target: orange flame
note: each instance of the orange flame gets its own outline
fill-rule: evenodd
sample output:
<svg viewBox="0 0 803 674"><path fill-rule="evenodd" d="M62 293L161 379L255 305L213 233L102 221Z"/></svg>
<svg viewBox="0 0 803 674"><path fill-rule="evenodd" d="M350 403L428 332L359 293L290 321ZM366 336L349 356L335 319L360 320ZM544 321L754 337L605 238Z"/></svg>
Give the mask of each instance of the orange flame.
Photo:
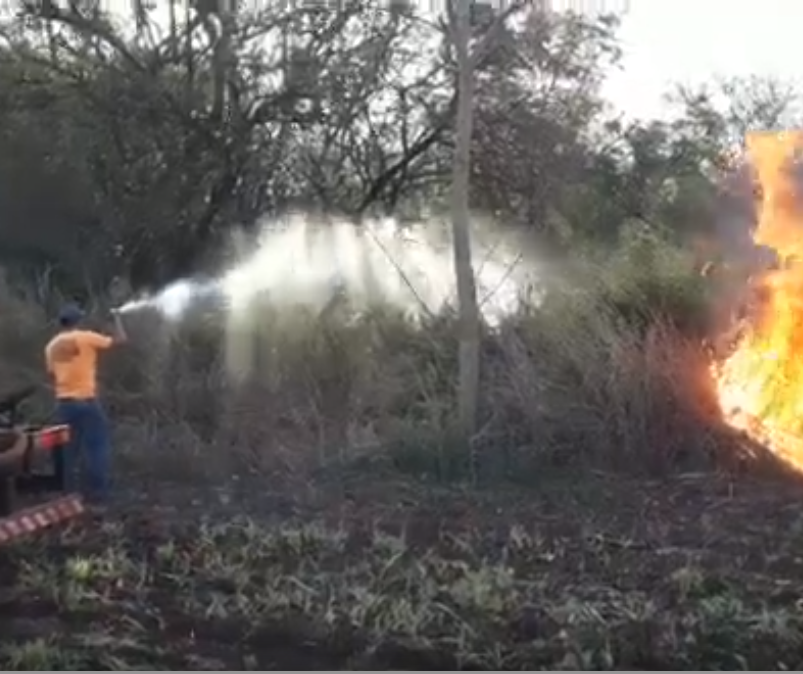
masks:
<svg viewBox="0 0 803 674"><path fill-rule="evenodd" d="M803 471L803 268L799 261L803 259L803 207L799 201L791 167L796 152L803 148L803 132L764 132L749 134L747 144L763 194L758 223L753 236L755 243L774 249L780 261L780 268L764 275L759 281L766 294L766 300L759 313L752 316L747 330L740 338L735 351L717 368L716 377L719 401L726 420L769 448L796 469Z"/></svg>

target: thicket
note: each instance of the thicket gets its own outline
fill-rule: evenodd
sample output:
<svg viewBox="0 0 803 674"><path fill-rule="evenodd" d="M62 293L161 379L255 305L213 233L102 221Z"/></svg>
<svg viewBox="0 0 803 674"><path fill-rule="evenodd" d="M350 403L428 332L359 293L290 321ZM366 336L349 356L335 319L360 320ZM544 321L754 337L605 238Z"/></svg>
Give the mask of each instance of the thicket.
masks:
<svg viewBox="0 0 803 674"><path fill-rule="evenodd" d="M673 91L675 105L667 119L627 121L602 98L601 84L619 58L616 18L523 10L517 20L500 23L490 3L474 3L472 48L485 44L476 63L470 197L472 211L517 234L542 262L542 296L482 332L479 430L468 453L456 434L457 322L449 311L416 322L388 303L357 307L344 296L324 311L255 299L246 330L213 307L194 307L177 323L146 311L127 317L131 341L101 363L103 394L114 428L115 502L105 515L6 547L0 557L0 662L8 669L275 670L795 669L800 659L798 488L697 471L733 460L740 446L722 425L712 389L710 343L729 322L752 268L763 263L748 236L754 217L752 179L734 151L747 129L795 127L796 92L780 82L750 78ZM205 1L134 3L132 16L106 15L98 3L21 3L18 16L0 22L0 390L42 381L30 417L43 421L53 412L41 355L62 301L80 300L100 328L105 310L139 293L221 266L220 251L290 211L360 221L390 215L405 224L448 213L456 111L455 58L445 22L403 2L284 3L239 3L235 11Z"/></svg>
<svg viewBox="0 0 803 674"><path fill-rule="evenodd" d="M669 121L621 123L599 94L606 71L619 58L615 18L524 13L522 21L495 27L491 12L476 16L475 34L495 31L487 55L477 64L471 200L475 210L519 229L545 257L558 260L542 305L526 308L483 336L482 423L473 457L455 451L451 442L456 347L453 319L445 314L415 326L386 306L347 321L296 310L279 320L264 306L254 310L263 319L248 338L259 357L247 378L230 377L233 333L210 321L158 326L156 317L132 317L133 344L104 365L105 387L121 449L185 466L183 452L289 470L347 462L376 461L440 477L526 476L548 462L661 471L678 462L708 460L704 419L712 413L703 342L712 329L712 298L721 296L701 274L696 239L718 239L727 220L726 240L740 239L752 218L749 189L724 158L734 134L753 125L778 126L791 108L790 93L774 82L721 83L731 107L717 108L714 89L677 92L676 116ZM0 63L0 263L6 270L0 327L0 353L9 382L21 376L44 380L40 354L59 300L74 297L92 307L108 307L133 290L151 289L196 271L240 229L253 230L261 218L294 210L343 214L356 220L379 212L415 219L445 210L453 142L454 62L448 33L401 2L386 12L356 1L337 14L312 7L245 9L233 17L199 5L182 18L171 3L169 27L159 32L154 8L140 7L129 30L108 15L76 5L61 9L27 6L1 30Z"/></svg>
<svg viewBox="0 0 803 674"><path fill-rule="evenodd" d="M577 258L548 280L544 301L526 306L483 333L482 428L471 457L451 441L457 361L454 317L448 313L413 321L394 307L377 305L366 311L352 311L346 298L337 312L323 315L302 306L290 308L254 304L246 332L239 335L222 314L190 311L178 324L147 312L127 316L132 343L108 357L102 368L104 392L113 416L120 450L145 463L155 460L186 471L188 455L205 457L201 465L211 471L244 466L259 470L306 471L328 466L373 465L443 480L529 479L547 466L566 465L656 473L711 464L710 424L717 417L707 376L710 356L704 349L714 288L700 273L693 256L647 229L632 231L603 259ZM0 350L12 379L44 380L40 353L54 322L44 305L6 285L2 288L4 316L0 330ZM41 395L39 415L47 413L48 395Z"/></svg>

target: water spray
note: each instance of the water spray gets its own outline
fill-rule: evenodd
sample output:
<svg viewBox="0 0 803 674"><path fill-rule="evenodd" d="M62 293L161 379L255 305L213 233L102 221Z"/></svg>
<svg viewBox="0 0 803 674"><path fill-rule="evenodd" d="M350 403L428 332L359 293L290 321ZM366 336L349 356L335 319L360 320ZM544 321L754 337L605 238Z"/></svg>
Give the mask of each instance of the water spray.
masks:
<svg viewBox="0 0 803 674"><path fill-rule="evenodd" d="M302 307L315 310L329 305L335 295L345 294L356 311L378 303L393 306L412 316L436 314L454 301L454 273L449 241L442 222L424 222L402 228L393 220L370 221L357 224L347 221L314 221L299 215L266 226L240 262L213 280L184 279L173 283L157 293L128 301L117 308L119 314L126 315L141 311L155 311L170 321L178 321L193 304L211 300L226 311L233 322L250 322L256 298L268 296L270 304L285 308ZM482 313L491 324L516 311L522 300L522 288L534 287L533 266L522 259L521 247L500 233L478 228L475 239L479 247L493 237L490 254L477 256L474 264Z"/></svg>
<svg viewBox="0 0 803 674"><path fill-rule="evenodd" d="M200 281L189 279L185 279L173 283L154 295L146 296L131 300L121 305L113 311L119 315L126 315L145 310L151 310L156 311L165 317L172 320L179 319L194 302L201 298L212 295L220 291L219 281Z"/></svg>

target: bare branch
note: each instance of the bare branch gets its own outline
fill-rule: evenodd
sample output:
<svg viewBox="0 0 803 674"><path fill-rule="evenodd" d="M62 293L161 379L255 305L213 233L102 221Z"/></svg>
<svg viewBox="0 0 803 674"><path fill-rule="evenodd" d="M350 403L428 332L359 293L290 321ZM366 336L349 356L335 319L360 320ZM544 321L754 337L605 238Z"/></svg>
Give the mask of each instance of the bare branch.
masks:
<svg viewBox="0 0 803 674"><path fill-rule="evenodd" d="M471 59L471 67L473 72L478 66L496 46L498 38L507 20L530 4L527 0L519 0L511 3L505 10L496 16L492 24L485 32L479 42L475 47Z"/></svg>

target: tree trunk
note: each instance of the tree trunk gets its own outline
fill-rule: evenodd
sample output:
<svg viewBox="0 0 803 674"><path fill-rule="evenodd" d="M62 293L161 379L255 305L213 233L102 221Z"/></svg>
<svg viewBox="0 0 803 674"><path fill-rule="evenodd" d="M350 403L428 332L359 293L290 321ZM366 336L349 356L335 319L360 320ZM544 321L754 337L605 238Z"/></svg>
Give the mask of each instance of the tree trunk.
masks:
<svg viewBox="0 0 803 674"><path fill-rule="evenodd" d="M169 0L168 4L169 14L169 24L170 46L170 50L169 57L174 60L177 56L179 52L178 37L178 27L176 13L176 4L175 0Z"/></svg>
<svg viewBox="0 0 803 674"><path fill-rule="evenodd" d="M475 434L479 384L479 366L480 324L475 277L472 262L469 201L470 157L472 135L473 63L469 52L470 26L470 2L466 0L456 0L452 5L451 17L452 31L458 70L457 78L458 98L456 121L456 142L454 151L451 202L454 261L457 285L458 308L459 366L458 394L460 439L469 447Z"/></svg>
<svg viewBox="0 0 803 674"><path fill-rule="evenodd" d="M234 17L233 0L217 0L217 17L219 21L219 32L216 36L216 40L213 51L213 102L211 116L220 122L227 117L226 113L230 102L230 90L229 83L233 73L234 65L232 57L232 33Z"/></svg>

